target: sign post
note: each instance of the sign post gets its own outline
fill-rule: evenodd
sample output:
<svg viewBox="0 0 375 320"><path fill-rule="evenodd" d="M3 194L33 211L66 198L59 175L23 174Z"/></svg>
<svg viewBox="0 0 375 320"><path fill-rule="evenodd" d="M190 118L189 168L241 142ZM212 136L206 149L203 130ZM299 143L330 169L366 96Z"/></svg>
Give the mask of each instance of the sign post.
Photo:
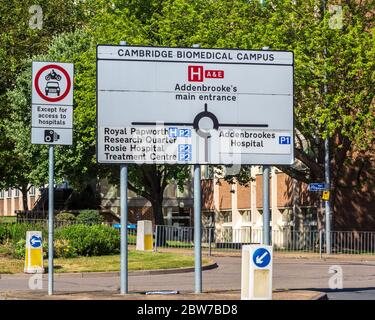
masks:
<svg viewBox="0 0 375 320"><path fill-rule="evenodd" d="M38 144L49 145L49 175L48 210L48 294L52 295L54 290L53 265L54 233L54 145L72 145L73 111L73 64L69 63L43 62L34 61L32 64L32 117L31 144Z"/></svg>
<svg viewBox="0 0 375 320"><path fill-rule="evenodd" d="M49 149L49 175L48 198L48 294L52 295L54 291L54 146L50 144Z"/></svg>
<svg viewBox="0 0 375 320"><path fill-rule="evenodd" d="M327 185L324 183L310 183L308 186L308 190L311 192L316 192L323 191L327 190Z"/></svg>
<svg viewBox="0 0 375 320"><path fill-rule="evenodd" d="M195 293L202 293L202 263L201 258L202 260L201 245L201 211L201 169L200 165L194 165L194 180L193 178L194 184L194 235L195 269Z"/></svg>
<svg viewBox="0 0 375 320"><path fill-rule="evenodd" d="M25 260L24 273L43 273L44 271L43 260L42 231L27 231L26 236Z"/></svg>
<svg viewBox="0 0 375 320"><path fill-rule="evenodd" d="M270 176L270 166L264 164L263 169L263 244L268 245L272 244L271 243L270 234L270 200L269 187L270 179L269 174Z"/></svg>
<svg viewBox="0 0 375 320"><path fill-rule="evenodd" d="M121 234L121 242L120 246L121 250L121 258L120 267L121 271L120 280L120 290L121 294L128 294L128 227L127 229L128 221L128 207L127 196L128 192L127 188L128 182L128 165L121 165L120 168L120 212L121 226L120 230Z"/></svg>
<svg viewBox="0 0 375 320"><path fill-rule="evenodd" d="M136 246L136 250L143 251L152 251L153 249L153 238L152 225L152 221L148 220L141 220L137 221L137 225Z"/></svg>
<svg viewBox="0 0 375 320"><path fill-rule="evenodd" d="M194 182L195 204L195 256L200 257L200 203L200 164L290 165L294 163L293 81L293 52L277 51L187 48L151 47L120 45L97 45L97 162L103 164L121 164L121 172L126 164L181 164L194 165ZM196 280L196 292L201 292L201 258L195 260ZM122 219L125 213L121 211Z"/></svg>
<svg viewBox="0 0 375 320"><path fill-rule="evenodd" d="M242 247L242 261L241 284L241 300L272 300L272 265L273 261L272 254L272 246L260 245L246 245Z"/></svg>

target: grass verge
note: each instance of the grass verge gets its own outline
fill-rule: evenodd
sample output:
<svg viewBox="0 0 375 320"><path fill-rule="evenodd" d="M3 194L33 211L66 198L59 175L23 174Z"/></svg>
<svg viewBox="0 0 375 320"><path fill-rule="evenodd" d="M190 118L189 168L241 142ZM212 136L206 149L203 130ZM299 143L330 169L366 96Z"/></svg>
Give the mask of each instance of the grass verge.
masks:
<svg viewBox="0 0 375 320"><path fill-rule="evenodd" d="M147 252L129 251L129 271L144 270L169 269L173 268L194 267L194 256L171 253ZM120 255L109 255L107 256L81 257L65 259L59 258L54 260L55 268L55 273L74 272L103 272L120 271ZM22 260L0 256L0 274L6 274L23 273L24 261ZM203 259L203 264L209 263L210 259ZM47 261L45 261L45 267L48 266Z"/></svg>

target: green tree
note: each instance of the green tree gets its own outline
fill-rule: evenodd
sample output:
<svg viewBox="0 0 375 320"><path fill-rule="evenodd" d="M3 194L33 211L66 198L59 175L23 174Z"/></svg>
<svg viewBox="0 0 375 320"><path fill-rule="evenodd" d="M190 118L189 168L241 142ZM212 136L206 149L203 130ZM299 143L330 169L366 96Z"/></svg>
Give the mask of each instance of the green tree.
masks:
<svg viewBox="0 0 375 320"><path fill-rule="evenodd" d="M90 162L91 166L86 166L89 171L96 166L95 150L96 106L95 102L96 46L93 46L81 55L79 62L87 67L80 74L76 73L77 77L75 96L76 105L75 114L75 129L77 136L72 150L73 154L67 155L69 164L64 171L69 178L76 181L77 176L72 174L72 170L81 170L82 165L76 161L84 160ZM121 40L125 40L132 44L150 44L147 35L150 31L150 21L160 8L161 1L147 1L141 6L137 5L136 1L131 1L129 6L120 1L114 1L113 5L107 2L102 12L94 17L87 28L90 32L94 44L101 43L107 43L118 44ZM164 224L163 212L162 210L165 187L173 181L176 182L179 188L183 189L185 183L190 176L190 167L178 165L173 166L167 165L130 165L129 170L129 181L128 188L149 200L152 206L156 224ZM101 165L97 170L99 177L108 177L111 182L119 184L119 166L112 167ZM74 159L74 164L68 159ZM62 154L62 159L67 158Z"/></svg>
<svg viewBox="0 0 375 320"><path fill-rule="evenodd" d="M308 182L324 179L324 140L327 136L330 140L333 188L336 187L343 168L350 159L350 152L369 149L374 142L374 72L375 54L373 21L374 9L372 1L348 0L342 3L344 15L343 30L329 29L329 11L324 18L316 0L296 1L284 0L266 1L264 5L257 1L233 0L176 0L150 1L140 3L136 1L98 1L85 29L87 46L69 60L76 64L75 97L74 144L72 148L59 148L57 164L60 176L65 176L78 185L90 176L108 176L115 180L118 176L118 169L96 165L95 154L95 44L118 44L122 39L133 45L159 45L191 47L195 42L206 48L222 48L259 49L268 45L271 49L293 50L295 57L295 100L296 156L301 165L280 168L300 181ZM150 200L156 213L161 211L161 197L164 185L177 177L180 184L188 175L187 167L149 166L130 166L130 188ZM59 46L55 41L57 59L72 47L62 41ZM246 183L246 168L241 173L241 180ZM325 83L329 94L324 94L323 89Z"/></svg>
<svg viewBox="0 0 375 320"><path fill-rule="evenodd" d="M2 115L0 119L0 161L0 187L19 187L25 196L28 179L24 179L20 173L27 170L24 157L29 155L19 150L19 144L16 140L26 138L22 136L17 137L18 132L9 135L9 120L10 110L7 92L20 85L15 82L22 82L25 86L30 78L21 79L18 75L30 65L25 64L25 60L37 54L46 52L52 38L60 33L74 30L81 27L94 12L91 8L94 8L93 1L80 1L68 0L63 2L50 0L44 1L40 6L43 15L37 17L37 11L32 7L36 5L34 0L18 1L2 1L0 8L1 29L0 34L0 111ZM25 110L29 110L30 106Z"/></svg>
<svg viewBox="0 0 375 320"><path fill-rule="evenodd" d="M261 30L267 45L274 49L287 49L295 51L295 77L296 157L302 165L289 167L285 166L279 168L302 182L324 181L324 139L328 136L330 148L332 192L332 199L335 203L335 190L340 187L340 180L348 184L348 177L343 177L345 166L351 165L353 151L362 152L373 146L374 141L375 116L374 100L375 71L374 20L373 1L346 1L342 3L343 17L343 29L334 29L332 25L332 16L328 9L332 1L328 1L326 16L322 14L322 7L317 6L317 1L302 1L294 5L287 1L275 1L273 6L267 10L266 22ZM327 94L323 93L325 84L327 88Z"/></svg>
<svg viewBox="0 0 375 320"><path fill-rule="evenodd" d="M3 119L4 127L4 140L8 141L12 143L12 149L8 151L11 161L7 166L6 171L1 180L1 187L7 187L18 188L23 193L23 204L26 211L28 209L27 202L27 192L32 185L37 186L41 186L48 183L48 147L39 145L31 145L31 68L32 60L47 61L63 61L68 62L77 60L81 53L87 50L90 45L90 37L81 30L76 31L54 38L50 46L48 54L36 56L32 58L23 61L24 65L23 70L16 78L14 88L7 92L8 109L7 118ZM67 174L77 174L82 180L87 181L96 175L95 170L85 170L85 164L80 162L80 170L78 175L77 172L67 172L66 167L74 167L74 161L78 161L73 152L69 147L59 146L55 148L56 158L56 177L57 181L62 181ZM85 66L77 64L75 67L78 72ZM61 155L65 155L63 160ZM91 166L91 161L87 166Z"/></svg>
<svg viewBox="0 0 375 320"><path fill-rule="evenodd" d="M374 30L374 1L361 1L349 0L342 3L343 13L343 28L337 30L330 27L331 15L327 9L326 16L322 16L321 2L313 0L299 1L278 0L274 1L266 1L263 5L257 1L175 1L166 2L161 16L155 15L152 25L157 32L153 43L157 44L177 46L189 46L193 43L200 43L202 47L220 47L250 49L260 49L265 46L275 50L290 50L294 52L295 60L295 114L296 136L296 157L300 165L279 167L285 172L298 180L308 182L324 180L324 139L328 137L330 146L332 189L339 187L338 183L343 174L343 168L350 163L352 152L366 150L374 144L375 111L374 106L374 77L375 61ZM246 174L242 167L239 177L242 183L247 183ZM328 85L328 94L324 94L324 84ZM336 2L327 0L327 8ZM234 177L229 175L229 181Z"/></svg>

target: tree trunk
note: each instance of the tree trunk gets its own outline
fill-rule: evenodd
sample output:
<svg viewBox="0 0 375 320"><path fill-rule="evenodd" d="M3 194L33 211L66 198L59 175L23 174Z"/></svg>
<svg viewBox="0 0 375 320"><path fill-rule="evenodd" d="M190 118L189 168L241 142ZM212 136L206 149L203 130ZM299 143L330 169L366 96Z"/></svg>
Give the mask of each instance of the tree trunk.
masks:
<svg viewBox="0 0 375 320"><path fill-rule="evenodd" d="M151 202L155 221L155 225L158 229L157 230L157 236L155 240L158 247L161 246L165 246L166 244L166 238L167 232L166 234L166 229L164 226L164 220L162 203L163 199L159 200L155 200ZM157 227L157 226L161 226L162 227Z"/></svg>
<svg viewBox="0 0 375 320"><path fill-rule="evenodd" d="M24 211L28 211L29 210L28 205L27 193L28 189L27 185L22 185L20 189L21 193L22 193L23 209Z"/></svg>

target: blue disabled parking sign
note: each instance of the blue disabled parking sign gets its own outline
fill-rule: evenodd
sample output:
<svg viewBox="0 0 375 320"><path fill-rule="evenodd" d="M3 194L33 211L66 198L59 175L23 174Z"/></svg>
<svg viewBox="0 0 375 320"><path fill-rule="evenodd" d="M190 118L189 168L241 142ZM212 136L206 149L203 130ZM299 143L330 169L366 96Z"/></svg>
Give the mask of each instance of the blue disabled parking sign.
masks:
<svg viewBox="0 0 375 320"><path fill-rule="evenodd" d="M259 248L254 251L252 259L253 259L253 263L258 267L260 268L264 268L268 266L270 264L271 260L271 255L270 251L266 248Z"/></svg>

